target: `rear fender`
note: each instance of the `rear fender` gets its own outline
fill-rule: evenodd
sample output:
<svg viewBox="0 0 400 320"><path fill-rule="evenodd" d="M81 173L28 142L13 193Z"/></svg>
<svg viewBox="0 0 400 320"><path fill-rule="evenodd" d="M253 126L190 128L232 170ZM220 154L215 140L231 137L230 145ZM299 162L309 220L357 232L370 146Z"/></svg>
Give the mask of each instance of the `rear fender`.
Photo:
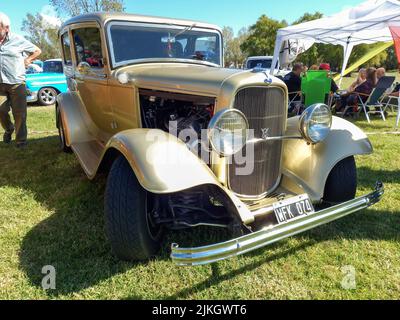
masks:
<svg viewBox="0 0 400 320"><path fill-rule="evenodd" d="M66 93L62 93L57 96L57 112L59 112L63 123L64 132L66 144L67 146L71 146L72 144L90 141L94 139L92 134L90 132L90 119L86 113L86 110L80 98L77 93L73 92L68 92Z"/></svg>

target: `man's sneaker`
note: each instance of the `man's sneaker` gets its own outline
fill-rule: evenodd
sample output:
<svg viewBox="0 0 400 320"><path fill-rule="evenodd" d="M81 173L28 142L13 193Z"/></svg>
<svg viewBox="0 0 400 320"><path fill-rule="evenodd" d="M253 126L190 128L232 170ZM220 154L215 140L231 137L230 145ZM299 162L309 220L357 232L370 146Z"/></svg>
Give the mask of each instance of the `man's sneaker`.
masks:
<svg viewBox="0 0 400 320"><path fill-rule="evenodd" d="M12 139L12 135L13 131L9 132L5 132L3 136L3 142L7 144L10 144Z"/></svg>

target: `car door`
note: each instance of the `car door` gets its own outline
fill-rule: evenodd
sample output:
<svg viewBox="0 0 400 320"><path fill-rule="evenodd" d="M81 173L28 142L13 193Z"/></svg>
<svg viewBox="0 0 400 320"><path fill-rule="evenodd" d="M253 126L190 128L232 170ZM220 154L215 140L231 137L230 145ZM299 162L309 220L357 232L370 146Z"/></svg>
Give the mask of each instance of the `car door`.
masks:
<svg viewBox="0 0 400 320"><path fill-rule="evenodd" d="M87 111L98 130L92 133L101 141L106 142L112 134L113 122L113 115L110 100L108 84L108 77L105 62L105 47L102 40L100 29L95 22L77 26L72 28L71 33L73 42L75 59L74 78L76 85L76 89L82 100Z"/></svg>
<svg viewBox="0 0 400 320"><path fill-rule="evenodd" d="M63 72L66 78L67 82L68 89L72 92L76 91L76 82L74 78L75 74L74 75L74 70L72 56L72 50L70 38L71 38L69 33L68 30L63 30L62 34L61 35L61 41L63 60Z"/></svg>

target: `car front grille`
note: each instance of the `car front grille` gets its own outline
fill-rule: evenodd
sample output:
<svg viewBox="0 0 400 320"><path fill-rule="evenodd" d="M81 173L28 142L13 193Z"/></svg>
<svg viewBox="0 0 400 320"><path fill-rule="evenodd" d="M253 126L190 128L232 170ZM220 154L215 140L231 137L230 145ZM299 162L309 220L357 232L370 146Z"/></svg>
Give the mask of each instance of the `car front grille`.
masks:
<svg viewBox="0 0 400 320"><path fill-rule="evenodd" d="M254 161L254 169L251 174L243 175L238 171L246 166L246 164L238 164L234 157L231 164L229 166L228 185L231 190L240 196L252 198L259 198L273 191L279 182L281 175L282 140L270 141L247 142L254 144L254 159L249 158L247 161ZM254 139L258 139L264 136L274 137L283 135L284 133L287 114L287 100L285 97L285 91L280 87L252 87L243 89L238 92L235 98L234 108L243 112L249 121L249 128L254 130ZM242 151L243 159L247 159L246 147Z"/></svg>

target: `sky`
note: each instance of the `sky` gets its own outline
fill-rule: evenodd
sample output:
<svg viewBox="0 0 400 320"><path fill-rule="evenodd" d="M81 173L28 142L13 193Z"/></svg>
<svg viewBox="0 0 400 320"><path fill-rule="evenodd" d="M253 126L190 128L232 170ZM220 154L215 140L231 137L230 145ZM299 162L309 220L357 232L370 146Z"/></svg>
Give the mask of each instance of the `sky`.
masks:
<svg viewBox="0 0 400 320"><path fill-rule="evenodd" d="M358 5L366 0L278 0L195 0L125 0L126 12L133 13L203 21L222 26L231 26L236 33L243 27L249 26L255 23L259 17L263 14L275 19L280 20L284 19L288 22L291 23L307 12L313 13L319 11L326 15L330 15L338 12L346 8ZM10 17L12 25L12 30L17 33L21 33L22 21L27 13L37 14L38 12L46 15L50 19L56 15L54 9L50 6L48 0L0 0L0 11L5 13Z"/></svg>

